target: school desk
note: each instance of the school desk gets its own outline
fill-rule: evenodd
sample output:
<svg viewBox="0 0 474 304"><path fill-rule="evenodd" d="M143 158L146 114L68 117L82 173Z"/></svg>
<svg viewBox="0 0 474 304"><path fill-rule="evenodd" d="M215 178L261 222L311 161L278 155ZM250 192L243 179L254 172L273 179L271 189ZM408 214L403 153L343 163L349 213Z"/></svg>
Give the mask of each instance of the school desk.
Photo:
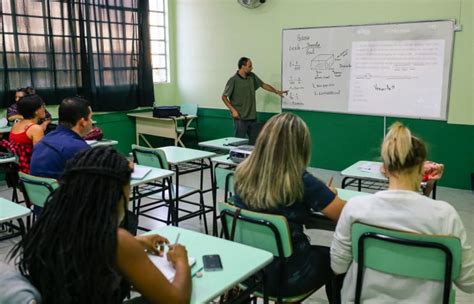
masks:
<svg viewBox="0 0 474 304"><path fill-rule="evenodd" d="M22 218L31 214L31 210L17 203L8 200L0 197L0 223L17 231L0 237L0 241L3 240L21 235L24 235L25 231L25 226L23 222ZM17 219L18 227L11 222Z"/></svg>
<svg viewBox="0 0 474 304"><path fill-rule="evenodd" d="M191 271L193 276L192 281L192 291L190 303L208 303L224 293L229 289L253 275L257 273L266 266L273 260L273 256L270 252L200 233L177 227L169 226L165 226L149 232L147 234L157 233L165 237L172 242L176 239L178 233L180 233L179 243L186 247L188 256L196 258L196 262ZM199 277L194 275L197 271L203 267L202 256L212 254L219 254L224 269L220 271L208 271L200 270L203 276Z"/></svg>
<svg viewBox="0 0 474 304"><path fill-rule="evenodd" d="M207 189L203 189L203 180L204 170L209 169L211 181L213 180L213 169L211 165L211 158L215 156L216 154L212 152L180 147L170 146L158 148L165 153L167 160L170 165L170 169L174 171L176 180L175 185L175 190L174 194L177 199L179 197L180 187L180 177L182 175L199 171L200 173L200 182L199 191L202 193L212 191L213 188ZM175 211L174 218L177 226L181 220L182 221L197 216L205 215L205 213L211 212L216 213L216 205L214 201L211 207L206 205L204 211L199 210L195 212L187 212L187 214L180 217L179 214L179 200L175 199ZM215 222L213 222L214 227L216 227Z"/></svg>
<svg viewBox="0 0 474 304"><path fill-rule="evenodd" d="M363 189L376 190L383 190L387 189L388 185L388 179L381 173L380 169L382 165L382 162L366 161L359 161L340 172L343 177L341 188L345 188L350 186L355 187L360 191ZM432 198L436 200L436 193L437 183L435 182L433 187L432 194Z"/></svg>
<svg viewBox="0 0 474 304"><path fill-rule="evenodd" d="M131 196L132 204L132 212L138 215L143 215L150 218L157 219L150 216L144 215L146 211L141 214L137 204L142 198L147 197L162 191L161 189L156 190L152 188L150 189L140 190L140 186L159 181L165 181L171 183L171 179L174 174L174 172L170 170L156 168L134 164L135 169L148 170L148 173L141 178L131 178L132 198ZM141 206L141 208L145 208L149 207L149 204ZM150 230L143 227L138 227L142 230ZM170 197L170 193L168 193L168 197Z"/></svg>
<svg viewBox="0 0 474 304"><path fill-rule="evenodd" d="M240 145L244 145L248 143L248 139L244 138L230 137L226 137L224 138L216 139L202 142L198 142L198 146L213 151L217 150L218 151L223 151L228 152L233 148Z"/></svg>
<svg viewBox="0 0 474 304"><path fill-rule="evenodd" d="M194 115L190 115L167 118L159 118L153 117L152 112L144 112L140 113L131 113L126 115L135 118L136 126L136 141L138 144L141 137L149 147L153 147L146 138L145 135L149 135L161 137L174 139L175 146L181 145L183 148L185 146L181 139L192 122L198 116ZM184 121L184 127L182 132L178 132L178 121Z"/></svg>

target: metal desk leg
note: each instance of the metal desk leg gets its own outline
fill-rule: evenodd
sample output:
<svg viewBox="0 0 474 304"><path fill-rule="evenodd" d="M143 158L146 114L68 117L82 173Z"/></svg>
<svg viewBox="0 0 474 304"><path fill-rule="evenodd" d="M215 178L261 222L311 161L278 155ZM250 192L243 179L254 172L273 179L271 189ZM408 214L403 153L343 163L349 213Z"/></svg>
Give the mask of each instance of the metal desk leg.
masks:
<svg viewBox="0 0 474 304"><path fill-rule="evenodd" d="M347 182L348 177L344 177L342 180L341 187L343 189L345 189L346 185L346 180Z"/></svg>
<svg viewBox="0 0 474 304"><path fill-rule="evenodd" d="M174 165L176 174L175 194L176 195L175 202L176 202L175 207L174 213L175 213L174 219L175 221L174 225L177 226L179 226L179 167L178 165Z"/></svg>
<svg viewBox="0 0 474 304"><path fill-rule="evenodd" d="M211 184L212 193L213 215L212 223L213 225L213 236L217 236L218 235L217 222L217 206L216 208L217 201L216 203L217 197L217 191L216 178L214 174L216 166L213 166L211 160L209 159L210 164Z"/></svg>
<svg viewBox="0 0 474 304"><path fill-rule="evenodd" d="M174 219L175 214L174 201L173 202L172 189L172 177L168 177L170 178L165 178L163 181L163 187L166 187L166 183L168 183L167 189L168 187L169 208L168 206L169 209L167 217L167 225L169 225L171 223L173 226L176 221L175 217ZM165 202L165 196L163 191L163 199Z"/></svg>
<svg viewBox="0 0 474 304"><path fill-rule="evenodd" d="M19 218L18 221L19 227L19 231L22 238L23 238L26 232L25 226L23 221L22 218Z"/></svg>
<svg viewBox="0 0 474 304"><path fill-rule="evenodd" d="M269 298L267 284L267 278L265 270L263 268L262 273L262 284L263 298L263 302L264 304L268 304L269 302Z"/></svg>

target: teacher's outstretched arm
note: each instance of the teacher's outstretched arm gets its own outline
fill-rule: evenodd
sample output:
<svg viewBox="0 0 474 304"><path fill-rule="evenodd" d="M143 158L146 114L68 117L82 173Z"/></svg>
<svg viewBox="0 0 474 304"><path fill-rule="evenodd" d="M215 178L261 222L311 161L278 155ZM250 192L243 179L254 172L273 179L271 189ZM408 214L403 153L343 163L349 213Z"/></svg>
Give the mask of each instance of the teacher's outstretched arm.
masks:
<svg viewBox="0 0 474 304"><path fill-rule="evenodd" d="M280 96L281 97L288 94L288 90L281 91L276 89L272 86L268 84L264 83L260 86L265 90L274 93Z"/></svg>

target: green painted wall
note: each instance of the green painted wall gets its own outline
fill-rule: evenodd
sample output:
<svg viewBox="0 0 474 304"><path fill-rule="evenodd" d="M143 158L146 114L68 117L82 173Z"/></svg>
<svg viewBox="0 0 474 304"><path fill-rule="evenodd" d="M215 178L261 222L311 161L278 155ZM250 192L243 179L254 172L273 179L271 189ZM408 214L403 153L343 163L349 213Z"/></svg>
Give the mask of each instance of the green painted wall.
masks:
<svg viewBox="0 0 474 304"><path fill-rule="evenodd" d="M371 116L345 115L341 114L303 111L293 111L304 119L311 131L312 141L312 156L310 166L340 171L359 160L371 160L380 161L380 146L383 140L384 124L383 118ZM446 168L444 176L439 185L464 189L470 189L470 174L474 172L474 127L466 125L447 124L443 122L427 121L411 119L402 119L388 118L387 127L396 120L401 121L410 127L414 134L424 139L427 145L430 159L445 164ZM199 140L204 140L232 136L233 132L232 122L226 109L199 109ZM259 121L267 121L274 113L260 112Z"/></svg>

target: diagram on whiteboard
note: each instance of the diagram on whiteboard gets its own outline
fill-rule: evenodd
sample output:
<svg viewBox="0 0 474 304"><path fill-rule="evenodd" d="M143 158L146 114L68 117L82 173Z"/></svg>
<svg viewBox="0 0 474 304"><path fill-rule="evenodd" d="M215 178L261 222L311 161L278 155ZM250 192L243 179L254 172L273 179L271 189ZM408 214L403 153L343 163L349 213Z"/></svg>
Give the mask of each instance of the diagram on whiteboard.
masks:
<svg viewBox="0 0 474 304"><path fill-rule="evenodd" d="M283 30L282 43L282 88L289 90L288 95L282 98L282 108L333 112L402 117L418 117L440 119L446 119L449 81L454 25L452 20L439 21L407 22L406 23L344 26Z"/></svg>
<svg viewBox="0 0 474 304"><path fill-rule="evenodd" d="M311 61L311 69L314 70L327 70L332 68L334 63L334 55L332 54L321 54L317 56Z"/></svg>
<svg viewBox="0 0 474 304"><path fill-rule="evenodd" d="M326 96L327 103L330 104L335 97L346 91L342 86L345 82L340 79L349 78L350 74L350 50L344 46L335 51L331 46L311 37L308 35L297 35L294 43L288 46L288 57L284 69L284 73L286 76L282 85L289 90L289 94L283 98L283 104L298 108L305 106L304 100L311 96Z"/></svg>

